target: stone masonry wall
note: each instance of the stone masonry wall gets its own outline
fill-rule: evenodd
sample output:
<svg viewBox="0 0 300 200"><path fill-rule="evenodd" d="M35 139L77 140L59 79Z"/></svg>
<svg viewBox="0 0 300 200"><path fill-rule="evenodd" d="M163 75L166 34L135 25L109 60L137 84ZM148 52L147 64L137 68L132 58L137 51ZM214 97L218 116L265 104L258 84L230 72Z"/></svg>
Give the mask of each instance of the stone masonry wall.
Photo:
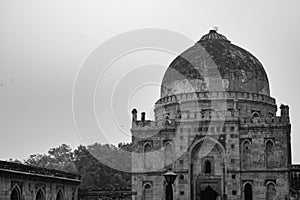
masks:
<svg viewBox="0 0 300 200"><path fill-rule="evenodd" d="M44 194L45 200L55 200L57 194L60 189L62 193L65 200L77 200L78 190L78 184L74 184L70 183L59 180L60 181L50 180L50 181L46 178L42 179L38 178L31 178L25 177L21 175L4 175L2 172L0 175L0 200L9 200L12 190L16 185L20 188L21 192L21 200L32 200L36 198L36 194L40 188Z"/></svg>

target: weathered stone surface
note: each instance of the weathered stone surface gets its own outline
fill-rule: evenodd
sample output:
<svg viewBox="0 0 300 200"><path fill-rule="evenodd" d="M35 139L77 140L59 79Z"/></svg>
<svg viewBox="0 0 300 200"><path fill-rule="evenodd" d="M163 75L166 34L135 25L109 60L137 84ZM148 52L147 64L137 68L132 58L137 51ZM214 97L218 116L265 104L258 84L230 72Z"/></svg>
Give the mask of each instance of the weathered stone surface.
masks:
<svg viewBox="0 0 300 200"><path fill-rule="evenodd" d="M225 37L213 30L201 38L200 41L177 57L170 65L165 74L162 82L161 93L161 97L181 93L215 91L234 91L247 92L261 94L270 95L268 80L266 73L261 63L249 52L231 43Z"/></svg>

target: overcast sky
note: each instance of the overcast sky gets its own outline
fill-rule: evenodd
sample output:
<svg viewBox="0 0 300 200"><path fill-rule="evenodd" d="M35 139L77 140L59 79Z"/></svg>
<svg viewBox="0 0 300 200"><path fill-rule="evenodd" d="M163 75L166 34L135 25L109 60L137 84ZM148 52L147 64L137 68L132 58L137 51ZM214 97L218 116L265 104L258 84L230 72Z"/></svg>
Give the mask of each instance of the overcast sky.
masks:
<svg viewBox="0 0 300 200"><path fill-rule="evenodd" d="M272 97L276 98L277 104L284 103L289 105L291 110L293 162L300 163L300 145L300 132L299 72L300 42L300 4L300 0L274 1L263 1L259 0L243 1L238 0L216 1L133 0L111 0L107 1L99 0L71 0L67 1L57 0L46 1L40 0L0 0L0 122L0 159L16 158L23 159L34 153L46 153L49 148L65 143L75 148L81 143L86 145L96 142L107 142L91 132L77 134L74 124L72 110L72 95L73 85L78 71L84 62L97 47L114 36L126 32L142 28L153 28L166 29L180 33L196 42L214 26L219 26L219 33L223 34L233 43L249 51L261 61L268 75L269 79ZM123 134L108 140L114 144L130 141L130 111L134 106L140 111L146 111L148 117L153 116L153 105L159 97L159 84L165 69L175 56L169 53L149 50L132 54L114 64L116 69L124 65L130 65L133 60L148 60L144 63L156 63L149 68L156 70L147 71L149 67L145 66L135 70L135 76L145 76L153 78L152 84L146 85L131 91L131 95L127 98L118 97L112 105L127 105L120 108L115 106L115 114L121 116L113 126L119 126ZM112 71L110 76L120 76L122 74ZM105 116L111 114L100 111L98 115Z"/></svg>

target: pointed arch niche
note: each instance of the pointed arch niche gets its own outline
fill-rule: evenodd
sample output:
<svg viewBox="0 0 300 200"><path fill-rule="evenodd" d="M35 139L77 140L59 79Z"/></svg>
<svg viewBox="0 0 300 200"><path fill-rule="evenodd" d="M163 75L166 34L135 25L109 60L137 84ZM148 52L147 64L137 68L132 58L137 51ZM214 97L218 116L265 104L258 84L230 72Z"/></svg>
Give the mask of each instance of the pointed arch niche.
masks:
<svg viewBox="0 0 300 200"><path fill-rule="evenodd" d="M269 200L274 200L276 195L276 187L275 183L270 181L270 183L269 181L266 185L267 190L266 193L267 191L266 195L267 195L266 199Z"/></svg>
<svg viewBox="0 0 300 200"><path fill-rule="evenodd" d="M275 164L274 146L274 144L273 140L269 139L268 139L265 144L265 148L266 160L266 167L269 168L274 168Z"/></svg>
<svg viewBox="0 0 300 200"><path fill-rule="evenodd" d="M153 200L153 192L152 185L150 183L146 183L143 188L143 200Z"/></svg>
<svg viewBox="0 0 300 200"><path fill-rule="evenodd" d="M151 157L152 146L151 144L147 142L147 144L146 142L143 149L144 155L144 168L147 169L152 169L153 165L152 167L152 155Z"/></svg>
<svg viewBox="0 0 300 200"><path fill-rule="evenodd" d="M45 198L44 197L44 193L42 189L41 188L37 190L39 191L37 191L35 200L44 200Z"/></svg>
<svg viewBox="0 0 300 200"><path fill-rule="evenodd" d="M207 136L195 140L193 144L189 147L189 158L191 162L189 170L190 182L190 194L193 199L201 199L201 195L205 193L206 189L209 185L216 194L216 196L220 196L224 195L225 189L225 183L224 177L226 177L226 171L224 163L225 148L219 141L213 138ZM209 198L206 195L205 198Z"/></svg>
<svg viewBox="0 0 300 200"><path fill-rule="evenodd" d="M173 147L172 143L169 141L165 143L164 146L164 167L168 167L167 166L172 168L174 160L174 156Z"/></svg>
<svg viewBox="0 0 300 200"><path fill-rule="evenodd" d="M247 139L243 141L242 146L242 155L243 159L242 160L243 168L245 168L246 169L251 167L251 140Z"/></svg>
<svg viewBox="0 0 300 200"><path fill-rule="evenodd" d="M19 186L17 185L15 185L12 189L11 191L10 200L21 200L21 190Z"/></svg>
<svg viewBox="0 0 300 200"><path fill-rule="evenodd" d="M56 200L63 200L64 198L63 197L63 193L61 189L59 189L56 196Z"/></svg>

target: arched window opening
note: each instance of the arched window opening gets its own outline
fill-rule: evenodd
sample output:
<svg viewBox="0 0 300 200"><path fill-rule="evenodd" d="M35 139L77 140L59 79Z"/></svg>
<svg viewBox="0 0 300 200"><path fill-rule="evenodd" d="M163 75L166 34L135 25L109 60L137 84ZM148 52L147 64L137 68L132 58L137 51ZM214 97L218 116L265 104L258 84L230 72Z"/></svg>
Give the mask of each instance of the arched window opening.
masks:
<svg viewBox="0 0 300 200"><path fill-rule="evenodd" d="M145 169L151 169L152 167L152 162L151 153L152 149L151 145L147 143L144 147L144 165Z"/></svg>
<svg viewBox="0 0 300 200"><path fill-rule="evenodd" d="M248 140L244 142L243 145L243 167L245 168L249 168L251 165L251 144Z"/></svg>
<svg viewBox="0 0 300 200"><path fill-rule="evenodd" d="M150 184L146 184L144 187L144 198L142 199L147 200L153 200L153 195L152 186Z"/></svg>
<svg viewBox="0 0 300 200"><path fill-rule="evenodd" d="M61 190L59 190L56 197L56 200L63 200L63 194Z"/></svg>
<svg viewBox="0 0 300 200"><path fill-rule="evenodd" d="M170 113L167 113L164 118L165 119L165 123L166 125L170 125L172 121L170 119Z"/></svg>
<svg viewBox="0 0 300 200"><path fill-rule="evenodd" d="M9 199L14 200L20 200L21 198L21 194L20 190L16 185L11 192L11 198Z"/></svg>
<svg viewBox="0 0 300 200"><path fill-rule="evenodd" d="M44 195L41 189L39 189L36 195L36 200L44 200Z"/></svg>
<svg viewBox="0 0 300 200"><path fill-rule="evenodd" d="M268 142L267 140L266 147L266 167L269 168L273 168L274 166L275 161L274 150L274 146L273 142L269 140Z"/></svg>
<svg viewBox="0 0 300 200"><path fill-rule="evenodd" d="M253 118L259 118L260 116L261 115L257 112L253 112L252 115Z"/></svg>
<svg viewBox="0 0 300 200"><path fill-rule="evenodd" d="M252 193L252 185L250 183L246 183L244 187L244 200L253 200Z"/></svg>
<svg viewBox="0 0 300 200"><path fill-rule="evenodd" d="M267 184L267 200L274 200L275 198L276 193L275 184L274 183L271 183Z"/></svg>
<svg viewBox="0 0 300 200"><path fill-rule="evenodd" d="M211 174L212 170L211 162L210 161L206 161L205 164L205 173L207 174Z"/></svg>
<svg viewBox="0 0 300 200"><path fill-rule="evenodd" d="M169 143L167 143L165 147L165 165L167 166L173 163L173 156L172 145Z"/></svg>

